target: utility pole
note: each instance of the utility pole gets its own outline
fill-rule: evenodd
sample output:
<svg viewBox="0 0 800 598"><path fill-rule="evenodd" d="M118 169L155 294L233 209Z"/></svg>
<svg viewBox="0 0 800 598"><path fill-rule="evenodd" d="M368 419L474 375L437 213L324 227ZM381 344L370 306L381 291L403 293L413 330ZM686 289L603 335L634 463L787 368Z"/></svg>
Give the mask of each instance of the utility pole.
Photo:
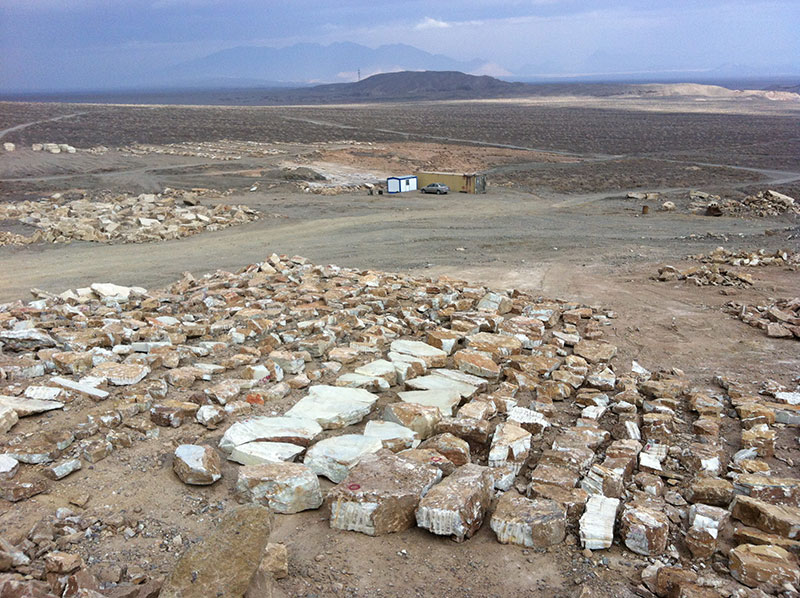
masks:
<svg viewBox="0 0 800 598"><path fill-rule="evenodd" d="M361 77L360 68L358 68L357 71L358 81L360 82Z"/></svg>

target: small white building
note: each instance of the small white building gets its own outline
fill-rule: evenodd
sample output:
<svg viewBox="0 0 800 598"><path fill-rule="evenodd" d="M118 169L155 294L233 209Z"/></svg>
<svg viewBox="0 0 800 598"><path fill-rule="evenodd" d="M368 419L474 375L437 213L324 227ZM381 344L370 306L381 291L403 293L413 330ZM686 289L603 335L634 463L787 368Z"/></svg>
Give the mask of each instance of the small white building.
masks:
<svg viewBox="0 0 800 598"><path fill-rule="evenodd" d="M412 191L416 191L418 187L417 184L417 177L412 175L407 176L391 177L387 178L387 191L391 194Z"/></svg>

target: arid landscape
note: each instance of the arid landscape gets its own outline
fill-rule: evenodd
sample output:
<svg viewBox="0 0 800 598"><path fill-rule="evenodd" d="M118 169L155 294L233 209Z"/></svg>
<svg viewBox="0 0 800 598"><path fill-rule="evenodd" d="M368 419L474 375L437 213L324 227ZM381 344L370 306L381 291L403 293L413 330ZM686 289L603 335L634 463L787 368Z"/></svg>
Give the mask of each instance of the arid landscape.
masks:
<svg viewBox="0 0 800 598"><path fill-rule="evenodd" d="M153 597L214 595L203 573L185 582L176 563L197 557L239 503L260 503L276 511L271 524L268 553L246 596L665 597L685 598L798 596L800 498L800 96L722 95L710 89L657 86L624 93L587 93L473 100L240 107L0 102L0 284L0 472L0 570L37 589L8 596ZM480 465L469 506L481 512L468 533L431 531L434 494L473 463ZM385 194L386 178L425 171L487 174L486 194ZM378 522L349 521L340 504L380 503L382 487L416 475L432 479L392 503L396 533L378 533ZM285 415L291 409L322 426L312 434L239 432L239 423ZM375 441L333 475L314 451L344 434ZM242 444L293 444L296 452L279 460L240 448ZM288 510L264 489L273 465L286 478ZM176 457L184 445L202 448L205 479ZM219 542L231 573L258 568L224 542ZM340 390L340 404L304 407L322 384ZM408 394L443 392L450 404L421 408ZM299 488L290 461L309 464L312 490ZM371 394L366 411L346 412L356 399L355 391ZM534 529L524 545L514 527ZM367 433L389 422L404 429Z"/></svg>

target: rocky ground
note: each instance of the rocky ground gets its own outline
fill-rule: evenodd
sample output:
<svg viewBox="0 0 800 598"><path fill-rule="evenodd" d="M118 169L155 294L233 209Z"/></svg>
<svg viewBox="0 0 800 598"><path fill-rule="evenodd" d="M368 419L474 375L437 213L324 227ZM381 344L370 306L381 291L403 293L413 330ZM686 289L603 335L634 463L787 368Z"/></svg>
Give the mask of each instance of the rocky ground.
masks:
<svg viewBox="0 0 800 598"><path fill-rule="evenodd" d="M790 199L799 176L789 139L774 162L765 157L780 137L794 134L786 114L639 114L639 132L661 130L664 150L654 157L630 130L627 144L650 155L618 157L617 113L556 106L498 104L412 107L320 108L253 110L4 105L0 117L15 144L0 156L5 233L31 235L35 230L62 230L61 218L109 209L91 222L91 239L0 247L0 406L2 437L0 524L1 595L150 597L187 595L384 596L499 596L795 596L798 588L798 342L797 212ZM365 187L389 173L417 169L490 169L490 193L480 196L368 196ZM693 142L696 128L738 140L734 158ZM468 134L450 123L455 114L475 120ZM531 118L512 131L503 119L525 112Z"/></svg>

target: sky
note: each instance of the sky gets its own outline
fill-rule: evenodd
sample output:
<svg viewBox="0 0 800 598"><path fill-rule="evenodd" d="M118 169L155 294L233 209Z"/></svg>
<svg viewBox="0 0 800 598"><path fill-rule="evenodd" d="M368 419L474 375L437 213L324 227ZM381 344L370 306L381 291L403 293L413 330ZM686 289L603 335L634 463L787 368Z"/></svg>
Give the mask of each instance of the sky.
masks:
<svg viewBox="0 0 800 598"><path fill-rule="evenodd" d="M281 47L300 42L350 41L372 47L399 42L461 60L481 59L488 74L555 75L665 71L701 71L734 64L771 74L800 69L800 0L516 0L506 1L440 0L436 2L385 0L0 0L0 91L27 89L85 89L113 86L222 49L251 45Z"/></svg>

